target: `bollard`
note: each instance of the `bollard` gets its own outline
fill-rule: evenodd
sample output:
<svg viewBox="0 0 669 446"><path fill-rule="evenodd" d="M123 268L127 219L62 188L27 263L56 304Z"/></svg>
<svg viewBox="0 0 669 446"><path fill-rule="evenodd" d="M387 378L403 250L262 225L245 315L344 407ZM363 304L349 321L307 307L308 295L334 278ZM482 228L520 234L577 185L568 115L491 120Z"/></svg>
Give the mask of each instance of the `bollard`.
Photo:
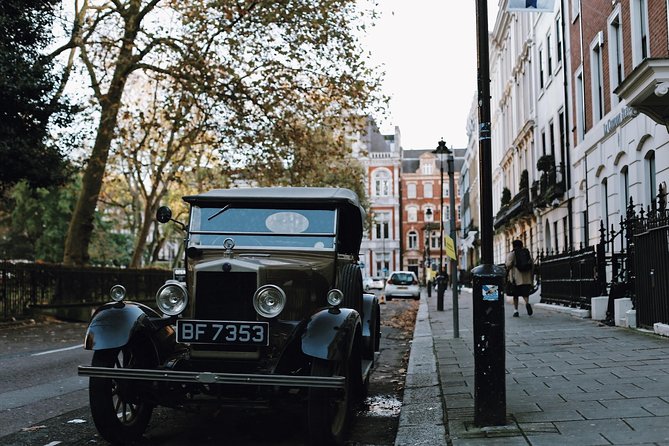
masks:
<svg viewBox="0 0 669 446"><path fill-rule="evenodd" d="M475 417L474 422L478 426L506 425L505 338L504 307L505 300L503 292L504 276L504 269L495 265L486 264L473 268L473 321L474 329L475 389Z"/></svg>

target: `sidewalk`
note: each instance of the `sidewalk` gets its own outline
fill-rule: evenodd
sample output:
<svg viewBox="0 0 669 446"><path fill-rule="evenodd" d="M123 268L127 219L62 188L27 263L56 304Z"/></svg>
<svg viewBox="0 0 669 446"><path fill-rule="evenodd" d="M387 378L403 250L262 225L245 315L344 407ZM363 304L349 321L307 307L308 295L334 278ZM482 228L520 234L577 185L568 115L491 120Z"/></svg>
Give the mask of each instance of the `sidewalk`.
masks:
<svg viewBox="0 0 669 446"><path fill-rule="evenodd" d="M565 314L536 307L532 317L527 316L521 297L520 318L512 318L513 308L509 300L505 306L506 344L506 399L507 425L494 427L477 427L473 425L474 403L474 371L471 290L462 290L459 299L460 339L452 339L452 296L450 288L444 296L444 311L436 311L436 292L428 300L424 292L421 298L408 369L396 445L575 445L669 445L669 339L624 328L603 326L589 319L578 319ZM539 301L538 295L531 298L533 304Z"/></svg>

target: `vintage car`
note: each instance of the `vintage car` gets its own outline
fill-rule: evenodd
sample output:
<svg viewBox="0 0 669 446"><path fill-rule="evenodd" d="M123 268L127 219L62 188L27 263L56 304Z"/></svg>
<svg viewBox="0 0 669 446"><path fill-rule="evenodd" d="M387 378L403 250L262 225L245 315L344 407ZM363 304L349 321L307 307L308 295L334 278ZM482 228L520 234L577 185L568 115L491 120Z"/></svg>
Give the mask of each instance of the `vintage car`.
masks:
<svg viewBox="0 0 669 446"><path fill-rule="evenodd" d="M160 312L126 299L122 284L112 287L112 300L95 311L85 337L85 348L94 351L92 366L79 366L79 375L90 377L90 405L94 422L102 437L113 443L127 443L141 437L148 425L154 407L160 405L178 408L198 405L214 409L229 407L263 407L271 409L291 401L307 410L308 441L314 444L343 444L354 404L363 399L379 345L380 328L378 299L363 292L358 254L362 236L364 212L355 193L345 188L250 188L215 190L183 198L190 206L189 223L180 225L185 229L185 265L157 291L156 304ZM163 224L173 219L170 208L160 207L156 218Z"/></svg>

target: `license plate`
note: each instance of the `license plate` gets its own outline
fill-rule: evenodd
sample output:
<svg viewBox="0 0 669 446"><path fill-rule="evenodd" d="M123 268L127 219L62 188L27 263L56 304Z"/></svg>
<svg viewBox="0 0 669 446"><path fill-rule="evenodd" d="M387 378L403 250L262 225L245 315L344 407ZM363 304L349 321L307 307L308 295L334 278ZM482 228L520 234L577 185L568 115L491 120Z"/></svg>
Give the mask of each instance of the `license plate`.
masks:
<svg viewBox="0 0 669 446"><path fill-rule="evenodd" d="M399 291L400 290L405 290L409 288L406 286L398 286Z"/></svg>
<svg viewBox="0 0 669 446"><path fill-rule="evenodd" d="M221 321L195 320L177 320L177 341L185 343L221 344L267 346L269 343L269 324L265 322Z"/></svg>

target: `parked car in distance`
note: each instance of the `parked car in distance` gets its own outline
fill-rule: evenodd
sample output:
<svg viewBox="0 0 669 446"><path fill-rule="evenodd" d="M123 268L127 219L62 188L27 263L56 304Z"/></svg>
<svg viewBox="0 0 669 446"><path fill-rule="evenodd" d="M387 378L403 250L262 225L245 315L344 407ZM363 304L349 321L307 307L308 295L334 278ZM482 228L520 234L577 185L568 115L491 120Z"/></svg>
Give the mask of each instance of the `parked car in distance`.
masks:
<svg viewBox="0 0 669 446"><path fill-rule="evenodd" d="M377 289L382 290L384 287L384 280L382 277L374 276L370 276L363 279L363 284L365 291L367 291L371 289Z"/></svg>
<svg viewBox="0 0 669 446"><path fill-rule="evenodd" d="M396 297L412 298L415 300L419 300L420 296L420 289L418 280L414 272L410 271L393 271L390 275L386 283L384 292L386 301L389 301Z"/></svg>
<svg viewBox="0 0 669 446"><path fill-rule="evenodd" d="M160 312L126 299L125 288L120 284L112 287L112 301L97 309L85 335L85 348L93 351L92 366L79 366L79 375L90 377L89 394L93 422L103 438L112 443L131 443L142 437L155 406L215 411L221 408L262 408L277 412L290 402L304 409L310 445L343 445L354 408L365 398L371 370L379 349L380 326L378 297L363 291L359 255L365 212L354 192L343 188L241 188L216 190L183 198L191 206L188 224L177 222L185 232L185 264L157 291L156 305ZM159 207L156 219L163 224L173 220L169 207Z"/></svg>

